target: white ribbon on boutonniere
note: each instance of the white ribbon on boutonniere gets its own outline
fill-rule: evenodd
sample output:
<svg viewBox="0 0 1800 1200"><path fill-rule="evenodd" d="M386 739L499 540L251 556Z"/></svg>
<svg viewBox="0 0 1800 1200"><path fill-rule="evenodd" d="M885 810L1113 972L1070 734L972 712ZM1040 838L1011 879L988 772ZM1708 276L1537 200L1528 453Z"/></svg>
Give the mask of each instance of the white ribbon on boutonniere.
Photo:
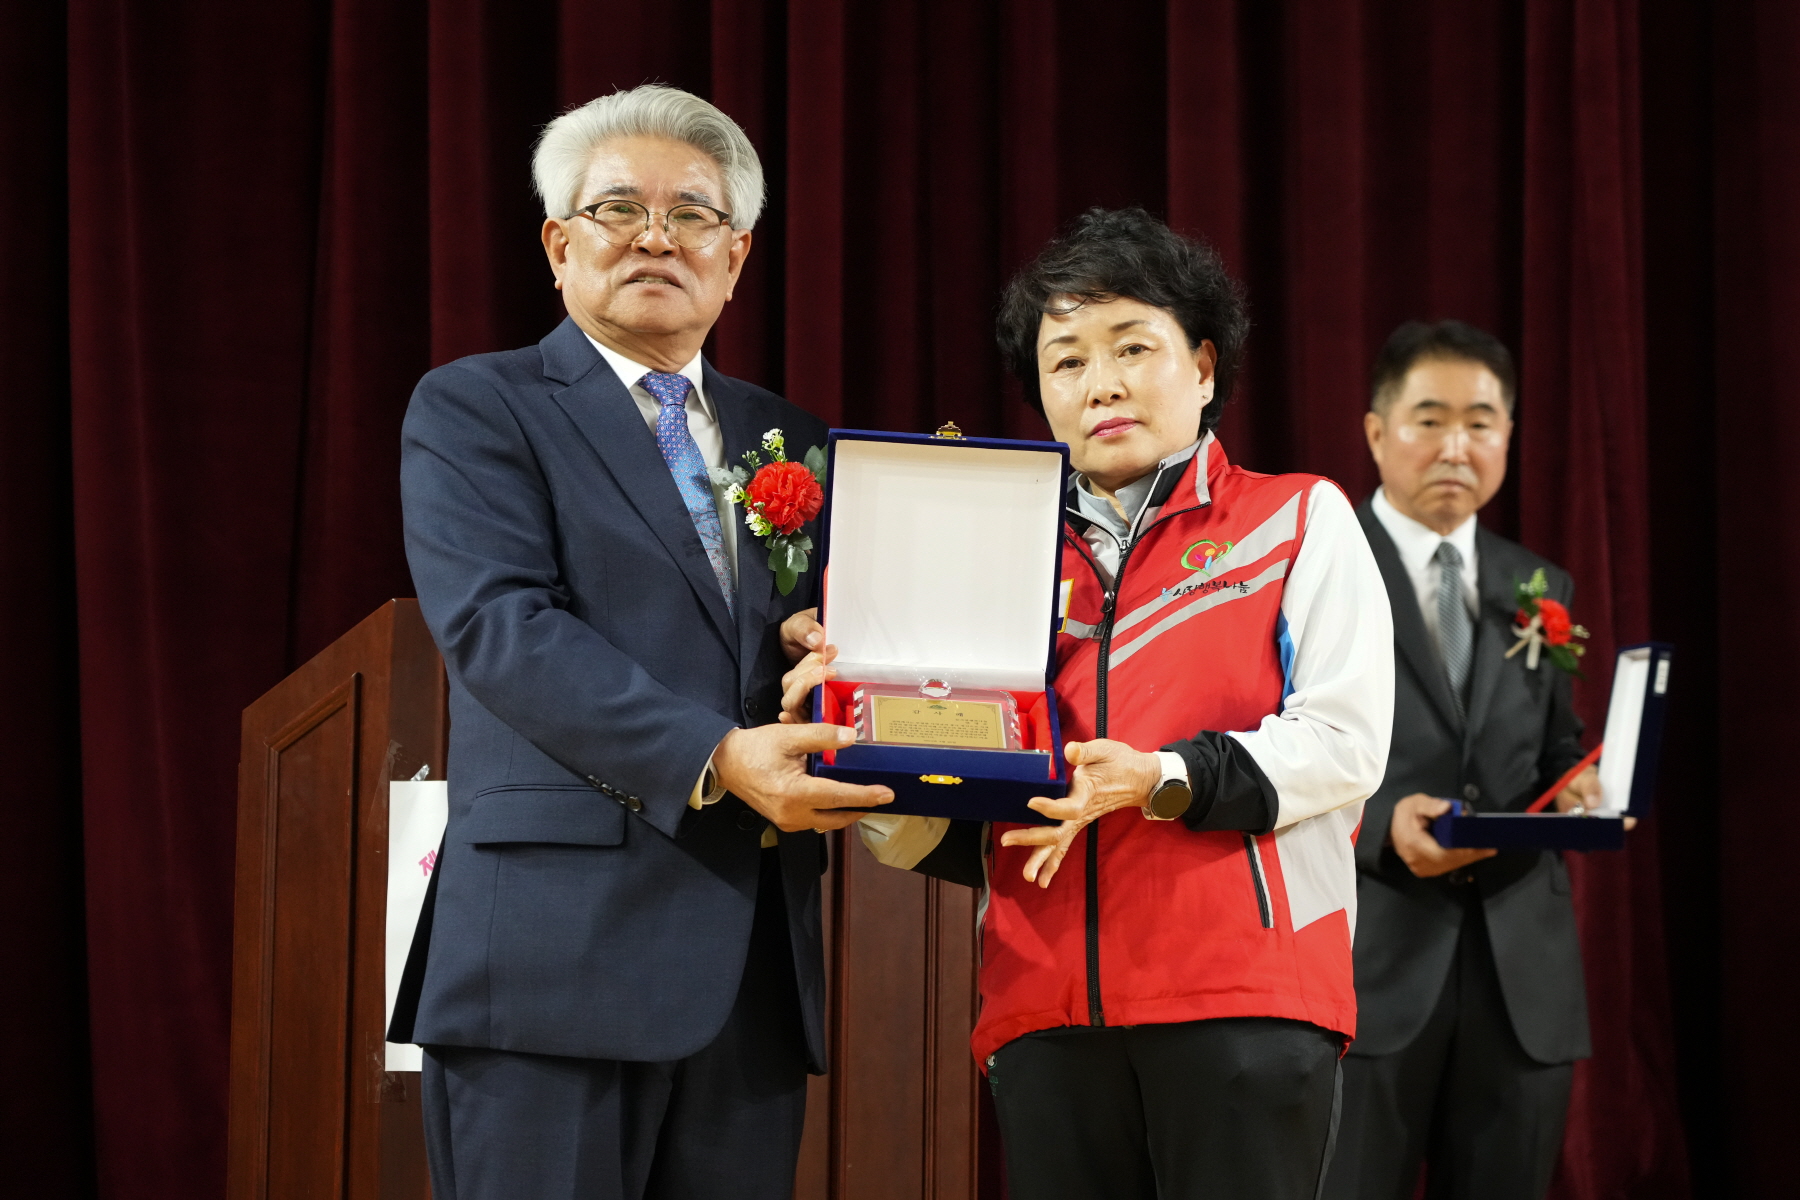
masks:
<svg viewBox="0 0 1800 1200"><path fill-rule="evenodd" d="M1505 657L1509 659L1513 657L1522 649L1526 649L1526 667L1534 671L1538 668L1541 651L1545 643L1542 618L1541 614L1534 614L1526 626L1514 625L1513 632L1518 636L1518 640L1507 652Z"/></svg>
<svg viewBox="0 0 1800 1200"><path fill-rule="evenodd" d="M1560 602L1547 598L1548 584L1544 568L1538 568L1529 581L1515 584L1517 609L1513 631L1518 639L1505 655L1508 660L1525 649L1527 669L1537 670L1541 656L1547 654L1555 666L1569 674L1580 675L1579 660L1587 648L1572 639L1590 637L1584 626L1572 623L1567 610Z"/></svg>

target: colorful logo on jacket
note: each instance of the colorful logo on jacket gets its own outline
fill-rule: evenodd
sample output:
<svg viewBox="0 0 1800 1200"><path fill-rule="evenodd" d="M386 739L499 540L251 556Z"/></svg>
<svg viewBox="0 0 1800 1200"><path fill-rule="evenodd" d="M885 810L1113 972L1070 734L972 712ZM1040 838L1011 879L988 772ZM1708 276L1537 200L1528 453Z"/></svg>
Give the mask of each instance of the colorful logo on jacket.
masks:
<svg viewBox="0 0 1800 1200"><path fill-rule="evenodd" d="M1209 539L1202 539L1189 546L1183 554L1180 561L1184 568L1197 571L1210 576L1214 562L1221 558L1230 551L1234 543L1230 541L1216 542Z"/></svg>

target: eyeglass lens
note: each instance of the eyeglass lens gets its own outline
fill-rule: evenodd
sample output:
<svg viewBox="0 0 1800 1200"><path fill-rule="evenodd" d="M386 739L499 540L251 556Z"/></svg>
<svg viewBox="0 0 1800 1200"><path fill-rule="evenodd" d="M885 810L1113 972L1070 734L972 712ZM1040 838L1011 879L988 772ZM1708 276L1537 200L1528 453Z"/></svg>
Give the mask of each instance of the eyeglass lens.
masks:
<svg viewBox="0 0 1800 1200"><path fill-rule="evenodd" d="M632 201L611 200L586 211L608 242L617 245L630 245L648 230L654 214L644 206ZM662 214L667 235L677 244L689 250L709 246L717 237L723 221L712 208L698 205L679 205Z"/></svg>

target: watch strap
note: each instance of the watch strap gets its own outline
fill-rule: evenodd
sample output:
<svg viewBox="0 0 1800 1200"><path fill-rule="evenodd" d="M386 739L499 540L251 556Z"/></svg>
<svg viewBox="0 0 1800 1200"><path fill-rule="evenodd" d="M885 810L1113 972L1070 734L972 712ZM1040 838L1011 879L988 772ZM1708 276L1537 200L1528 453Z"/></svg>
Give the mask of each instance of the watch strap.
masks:
<svg viewBox="0 0 1800 1200"><path fill-rule="evenodd" d="M1165 787L1172 784L1177 784L1190 790L1190 804L1191 802L1191 783L1186 762L1179 753L1160 749L1156 753L1161 765L1161 777L1152 793L1152 798ZM1181 814L1172 814L1168 816L1160 816L1152 811L1152 805L1148 804L1142 809L1143 816L1150 820L1173 820Z"/></svg>

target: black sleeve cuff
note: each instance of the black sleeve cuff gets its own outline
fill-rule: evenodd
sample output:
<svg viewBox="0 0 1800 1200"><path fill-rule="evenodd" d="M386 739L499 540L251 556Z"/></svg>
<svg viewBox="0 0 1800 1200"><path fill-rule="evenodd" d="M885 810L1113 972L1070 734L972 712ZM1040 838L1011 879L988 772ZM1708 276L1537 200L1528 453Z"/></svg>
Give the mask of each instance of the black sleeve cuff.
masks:
<svg viewBox="0 0 1800 1200"><path fill-rule="evenodd" d="M982 855L983 821L952 820L947 831L937 845L912 868L915 872L978 889L985 885L985 873Z"/></svg>
<svg viewBox="0 0 1800 1200"><path fill-rule="evenodd" d="M1231 830L1262 834L1273 830L1279 806L1275 788L1240 741L1218 732L1204 731L1189 740L1178 741L1162 748L1179 754L1187 765L1193 800L1182 820L1195 831Z"/></svg>

